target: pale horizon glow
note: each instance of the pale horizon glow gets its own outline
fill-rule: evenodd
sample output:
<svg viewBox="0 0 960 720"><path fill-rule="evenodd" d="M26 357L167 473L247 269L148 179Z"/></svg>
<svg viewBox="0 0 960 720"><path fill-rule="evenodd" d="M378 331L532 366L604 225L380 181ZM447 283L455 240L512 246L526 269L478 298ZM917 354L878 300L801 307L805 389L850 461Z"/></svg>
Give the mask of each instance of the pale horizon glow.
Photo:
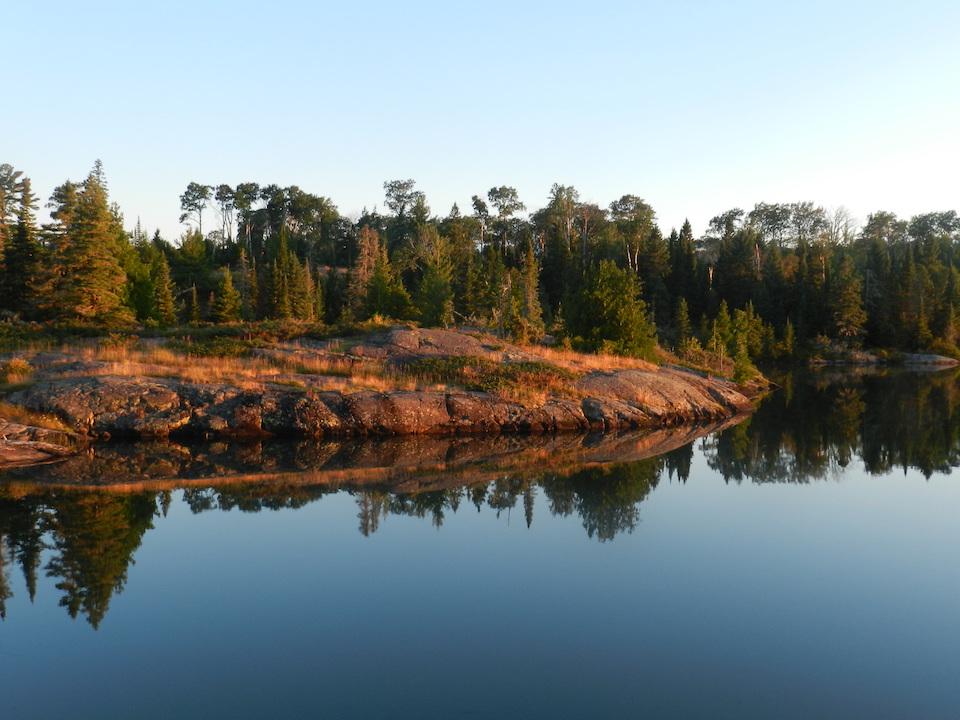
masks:
<svg viewBox="0 0 960 720"><path fill-rule="evenodd" d="M960 166L960 5L953 2L733 3L485 3L461 8L438 2L329 4L303 2L241 3L23 3L4 9L8 86L0 126L5 149L0 158L28 174L41 201L64 179L83 179L97 157L103 161L112 194L127 219L174 240L181 232L178 197L189 181L293 185L330 198L348 217L383 203L384 180L413 177L435 214L446 215L454 201L468 213L471 195L512 184L530 211L543 207L553 182L576 186L582 199L603 206L629 192L652 204L664 233L690 219L699 236L710 217L735 206L748 210L757 202L812 201L829 209L844 206L860 222L880 208L901 215L960 208L957 177Z"/></svg>

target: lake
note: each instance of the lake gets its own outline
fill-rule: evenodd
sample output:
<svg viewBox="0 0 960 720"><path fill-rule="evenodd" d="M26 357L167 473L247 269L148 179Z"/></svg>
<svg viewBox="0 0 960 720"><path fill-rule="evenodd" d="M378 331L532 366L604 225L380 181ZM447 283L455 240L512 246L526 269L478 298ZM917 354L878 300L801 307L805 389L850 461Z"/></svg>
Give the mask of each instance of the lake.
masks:
<svg viewBox="0 0 960 720"><path fill-rule="evenodd" d="M956 718L960 713L960 477L960 387L957 374L864 371L788 374L752 417L736 424L607 437L415 439L360 443L243 445L111 444L64 463L0 475L0 533L4 569L0 590L0 715L4 718L636 718Z"/></svg>

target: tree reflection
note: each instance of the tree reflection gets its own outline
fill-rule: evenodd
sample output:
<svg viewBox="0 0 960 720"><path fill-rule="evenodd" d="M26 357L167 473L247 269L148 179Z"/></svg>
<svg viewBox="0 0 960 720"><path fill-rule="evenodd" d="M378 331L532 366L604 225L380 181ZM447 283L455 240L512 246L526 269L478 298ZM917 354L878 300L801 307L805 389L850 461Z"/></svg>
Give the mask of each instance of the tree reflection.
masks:
<svg viewBox="0 0 960 720"><path fill-rule="evenodd" d="M114 593L122 591L133 556L158 512L158 493L117 494L109 493L61 493L50 492L20 498L0 497L0 547L4 547L4 556L21 566L29 596L33 601L37 588L37 575L45 551L49 551L45 571L47 576L56 579L56 588L62 593L60 603L72 617L82 614L95 629L105 616ZM11 597L9 585L5 583L4 599Z"/></svg>
<svg viewBox="0 0 960 720"><path fill-rule="evenodd" d="M113 593L122 591L126 581L128 568L145 532L153 527L152 521L158 511L156 492L125 496L105 493L69 494L57 502L48 518L54 542L54 553L47 565L47 575L60 579L56 586L63 594L60 602L74 618L80 611L95 628L106 614Z"/></svg>
<svg viewBox="0 0 960 720"><path fill-rule="evenodd" d="M894 469L916 469L929 479L934 473L948 473L960 463L960 393L957 371L926 373L896 371L881 373L817 373L785 378L784 390L769 397L746 422L702 442L709 465L729 481L782 482L807 482L837 474L856 458L870 474L885 474Z"/></svg>
<svg viewBox="0 0 960 720"><path fill-rule="evenodd" d="M279 474L227 484L195 485L177 492L190 512L238 511L253 512L299 508L342 490L354 496L359 531L368 538L377 535L392 515L422 519L439 528L464 507L488 513L504 521L521 522L535 532L539 513L578 518L588 538L607 543L639 527L642 504L660 481L688 482L696 456L694 444L689 442L655 457L627 462L594 461L548 472L549 462L526 462L502 470L498 464L477 462L464 471L379 478L383 446L326 444L303 453L300 447L271 454L265 446L239 447L240 462L262 463L273 470L292 462L299 468L311 467L309 458L334 465L339 471L354 464L371 469L362 483L338 485L321 475ZM879 474L912 467L928 478L935 473L948 473L960 463L960 392L957 371L922 374L902 372L883 374L821 373L782 377L782 390L768 398L750 419L703 439L699 444L700 457L727 482L806 482L840 475L851 462L860 461L868 473ZM5 617L18 567L27 594L33 602L41 572L51 579L70 617L82 616L96 629L106 616L113 597L124 589L129 568L146 532L178 501L169 488L150 491L134 488L79 491L32 484L0 484L0 618ZM159 446L153 463L148 445L117 450L123 463L142 461L152 474L158 467L184 462L184 452ZM117 457L93 456L89 466L77 465L85 480L118 462ZM204 451L219 464L231 455L229 446L210 446Z"/></svg>

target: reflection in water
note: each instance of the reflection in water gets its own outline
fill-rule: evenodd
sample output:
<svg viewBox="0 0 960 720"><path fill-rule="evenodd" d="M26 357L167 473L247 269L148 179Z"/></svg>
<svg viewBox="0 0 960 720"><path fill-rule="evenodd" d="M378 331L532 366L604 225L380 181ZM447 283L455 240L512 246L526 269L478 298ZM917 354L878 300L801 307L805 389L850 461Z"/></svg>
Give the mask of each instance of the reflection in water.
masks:
<svg viewBox="0 0 960 720"><path fill-rule="evenodd" d="M30 494L22 497L0 496L0 543L10 562L20 566L32 601L36 592L37 576L44 551L49 551L49 559L44 567L47 576L57 579L56 587L62 593L60 603L72 617L82 614L96 628L107 612L112 594L122 590L126 580L127 570L146 530L153 527L152 522L159 510L163 493L140 493L128 495L109 493L76 493L49 491ZM5 616L5 601L10 597L9 584L4 572L0 572L3 584L0 588L0 616Z"/></svg>
<svg viewBox="0 0 960 720"><path fill-rule="evenodd" d="M869 474L884 474L896 469L914 468L928 478L935 473L948 473L960 463L960 391L957 371L926 373L872 371L853 372L823 372L783 378L783 389L767 398L754 415L743 423L705 441L705 453L711 468L717 470L726 480L764 482L805 482L839 474L853 459L860 459Z"/></svg>
<svg viewBox="0 0 960 720"><path fill-rule="evenodd" d="M106 446L86 456L43 469L10 473L0 488L0 617L11 595L9 573L19 568L32 601L39 571L56 580L61 604L73 618L81 614L96 628L106 615L112 595L123 590L129 566L147 530L170 508L173 487L184 487L181 497L194 514L224 509L251 512L301 507L330 493L347 491L356 497L359 532L370 537L388 515L424 518L438 528L464 505L506 516L522 513L527 527L535 527L535 498L542 496L552 515L578 517L588 537L604 542L637 528L642 502L664 477L686 482L694 456L694 439L709 429L674 429L642 436L457 439L418 439L360 444L246 446L210 445L192 448L169 445ZM958 394L955 371L932 374L815 374L808 378L784 377L782 390L768 398L751 418L703 438L700 449L708 465L729 481L798 482L836 476L857 457L871 474L912 466L928 477L958 465ZM90 488L116 478L123 484Z"/></svg>

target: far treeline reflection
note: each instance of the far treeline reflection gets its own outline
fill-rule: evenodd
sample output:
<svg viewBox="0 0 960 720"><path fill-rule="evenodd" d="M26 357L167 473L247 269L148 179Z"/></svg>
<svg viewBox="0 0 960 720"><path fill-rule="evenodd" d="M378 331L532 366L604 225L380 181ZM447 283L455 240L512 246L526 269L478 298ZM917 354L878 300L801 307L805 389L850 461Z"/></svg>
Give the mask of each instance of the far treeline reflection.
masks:
<svg viewBox="0 0 960 720"><path fill-rule="evenodd" d="M928 477L958 466L959 371L920 373L866 371L860 374L824 372L781 377L782 389L768 398L750 419L697 444L708 464L727 481L802 483L840 475L848 464L858 458L870 474L883 474L912 467ZM9 573L19 566L32 601L40 571L55 579L61 604L73 618L82 615L96 628L107 614L112 595L123 590L129 567L146 531L168 512L174 496L170 490L129 493L75 491L20 484L0 484L0 617L6 617L6 600L11 597ZM522 513L527 527L534 528L535 497L555 516L579 516L588 537L604 542L633 531L639 521L641 503L664 476L686 483L695 449L690 444L663 455L636 462L580 469L563 474L521 471L491 481L465 482L452 488L411 493L392 492L388 487L348 491L356 497L360 533L366 536L376 533L382 520L391 514L427 518L437 527L463 506L505 514ZM245 512L301 507L337 490L327 485L255 483L183 490L183 499L193 513L236 509Z"/></svg>

